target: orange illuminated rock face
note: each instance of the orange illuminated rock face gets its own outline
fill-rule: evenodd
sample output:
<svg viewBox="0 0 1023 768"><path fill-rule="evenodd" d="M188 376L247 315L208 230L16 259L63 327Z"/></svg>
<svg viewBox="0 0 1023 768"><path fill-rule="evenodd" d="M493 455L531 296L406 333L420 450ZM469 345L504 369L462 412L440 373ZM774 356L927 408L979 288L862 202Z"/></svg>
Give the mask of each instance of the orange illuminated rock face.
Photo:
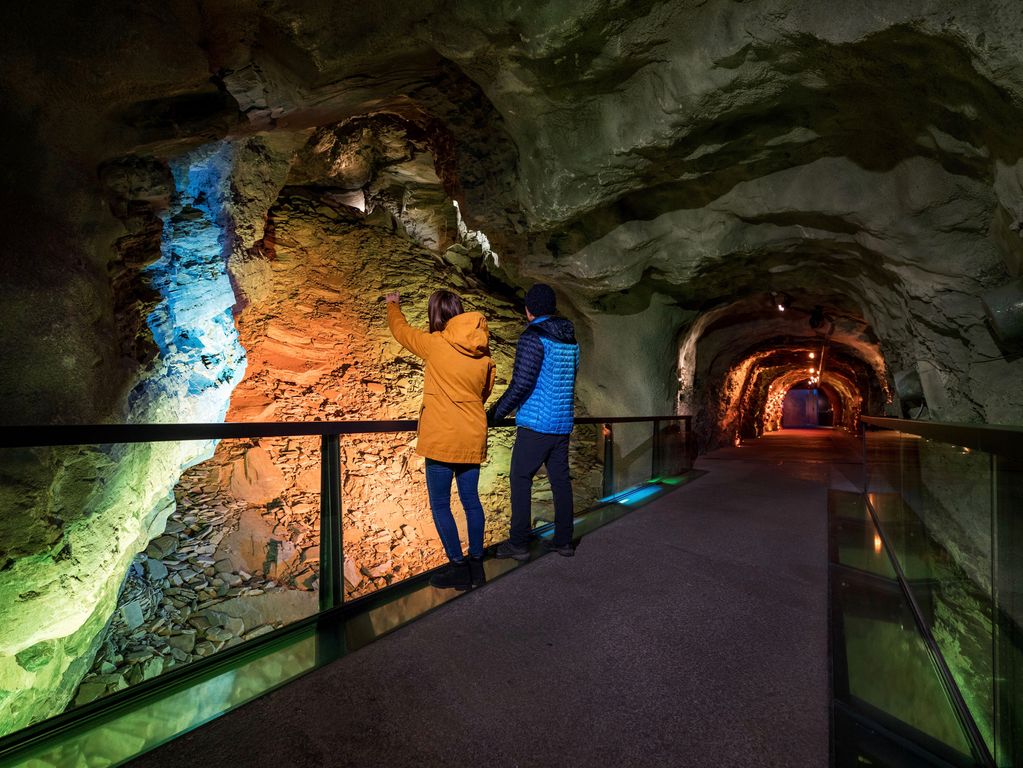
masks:
<svg viewBox="0 0 1023 768"><path fill-rule="evenodd" d="M498 368L497 398L510 378L516 340L526 321L512 303L484 287L456 255L439 255L413 243L392 216L366 216L315 190L287 188L269 213L263 240L232 265L231 280L239 298L235 321L247 360L245 375L231 396L228 422L415 419L422 395L422 363L395 343L386 326L383 295L397 289L410 322L425 328L428 296L445 287L461 294L467 309L483 311L490 325L492 353ZM132 571L112 622L76 702L82 703L173 668L227 648L317 611L320 580L320 440L316 437L221 440L211 459L186 470L173 490L176 504L165 534L154 541ZM415 453L414 433L345 436L341 440L344 590L346 597L359 596L440 565L445 560L428 505L421 458ZM506 538L509 514L507 474L513 433L509 428L491 431L490 455L481 472L480 495L487 514L486 543ZM590 505L600 485L595 435L586 427L577 432L572 460L578 507ZM541 480L534 495L534 516L551 520L549 488ZM454 513L464 537L464 524L456 496ZM143 667L149 650L161 661Z"/></svg>
<svg viewBox="0 0 1023 768"><path fill-rule="evenodd" d="M494 334L493 352L503 378L510 374L514 340L523 321L509 303L483 294L465 274L392 232L346 221L328 207L313 208L309 199L284 197L270 213L275 241L264 270L251 270L238 288L250 300L236 319L248 360L246 376L234 392L227 421L276 421L414 419L418 412L422 386L421 363L392 339L386 327L383 297L388 290L399 290L411 322L424 326L426 301L432 291L445 286L462 293L468 304L485 312ZM346 593L361 594L443 563L444 555L432 523L422 472L423 460L415 454L412 433L341 437ZM249 525L265 549L287 550L318 570L310 554L316 543L316 515L319 505L319 441L315 438L254 441L239 459L227 460L240 447L222 443L214 459L226 480L220 492L259 511L259 524ZM500 540L507 531L507 487L497 476L506 469L509 434L493 433L492 456L480 486L488 516L488 540ZM279 586L303 589L318 586L300 579ZM257 521L250 515L228 523L228 527Z"/></svg>

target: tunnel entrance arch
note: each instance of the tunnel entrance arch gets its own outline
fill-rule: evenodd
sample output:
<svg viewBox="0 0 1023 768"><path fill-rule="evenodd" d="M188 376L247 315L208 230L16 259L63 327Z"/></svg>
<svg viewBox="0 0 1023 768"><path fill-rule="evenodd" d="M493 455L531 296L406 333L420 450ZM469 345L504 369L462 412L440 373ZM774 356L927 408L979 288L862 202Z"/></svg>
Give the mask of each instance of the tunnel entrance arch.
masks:
<svg viewBox="0 0 1023 768"><path fill-rule="evenodd" d="M823 399L818 401L816 422L856 431L860 412L877 415L892 398L888 368L877 337L863 311L864 300L853 292L839 292L837 282L829 289L798 290L795 284L786 285L783 293L777 286L780 278L766 278L774 290L756 290L742 297L707 309L692 319L679 339L678 366L678 406L693 411L700 450L710 450L782 428L783 403L790 390L816 388ZM796 272L786 272L786 279L796 279ZM813 416L802 419L813 422Z"/></svg>

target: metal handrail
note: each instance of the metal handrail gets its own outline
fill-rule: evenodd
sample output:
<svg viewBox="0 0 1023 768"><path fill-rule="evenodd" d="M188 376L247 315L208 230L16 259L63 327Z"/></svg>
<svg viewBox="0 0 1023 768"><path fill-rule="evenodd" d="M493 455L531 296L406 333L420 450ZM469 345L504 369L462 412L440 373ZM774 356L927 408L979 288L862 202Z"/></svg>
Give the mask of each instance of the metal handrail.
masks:
<svg viewBox="0 0 1023 768"><path fill-rule="evenodd" d="M351 421L259 422L56 425L0 426L0 448L19 448L128 443L276 437L317 436L357 434L415 432L418 426L417 420L355 420ZM690 426L692 417L688 415L667 416L603 417L581 417L574 420L575 425L634 423L660 421L684 421ZM492 426L498 427L515 426L514 419L504 419Z"/></svg>
<svg viewBox="0 0 1023 768"><path fill-rule="evenodd" d="M861 416L861 421L869 426L912 434L927 439L989 453L1023 458L1023 427L1010 425L989 425L923 421L878 417Z"/></svg>

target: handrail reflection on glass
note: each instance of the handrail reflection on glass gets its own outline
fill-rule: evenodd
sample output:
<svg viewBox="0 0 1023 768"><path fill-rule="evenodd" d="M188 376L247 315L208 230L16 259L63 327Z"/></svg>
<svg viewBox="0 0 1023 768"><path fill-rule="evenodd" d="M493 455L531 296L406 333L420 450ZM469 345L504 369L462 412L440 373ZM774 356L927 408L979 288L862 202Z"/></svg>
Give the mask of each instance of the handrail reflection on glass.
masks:
<svg viewBox="0 0 1023 768"><path fill-rule="evenodd" d="M1007 425L991 425L936 422L880 417L861 416L861 421L868 426L911 434L931 440L981 451L1023 459L1023 427Z"/></svg>

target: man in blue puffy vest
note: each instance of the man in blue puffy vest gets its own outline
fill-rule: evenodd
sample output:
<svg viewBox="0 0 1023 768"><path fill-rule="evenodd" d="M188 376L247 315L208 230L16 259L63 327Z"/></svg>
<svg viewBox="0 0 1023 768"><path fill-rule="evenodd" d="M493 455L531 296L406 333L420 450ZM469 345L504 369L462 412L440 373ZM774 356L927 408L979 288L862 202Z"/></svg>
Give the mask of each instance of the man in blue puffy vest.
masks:
<svg viewBox="0 0 1023 768"><path fill-rule="evenodd" d="M552 489L555 512L555 536L548 548L564 556L574 555L572 543L574 512L568 461L569 438L573 428L575 379L579 360L579 351L571 321L556 315L556 297L552 288L545 284L535 284L526 294L525 301L528 324L518 341L511 384L487 415L491 424L516 411L517 432L511 460L510 477L512 511L509 540L498 547L496 557L529 560L528 540L531 520L531 490L533 478L541 466L545 464Z"/></svg>

